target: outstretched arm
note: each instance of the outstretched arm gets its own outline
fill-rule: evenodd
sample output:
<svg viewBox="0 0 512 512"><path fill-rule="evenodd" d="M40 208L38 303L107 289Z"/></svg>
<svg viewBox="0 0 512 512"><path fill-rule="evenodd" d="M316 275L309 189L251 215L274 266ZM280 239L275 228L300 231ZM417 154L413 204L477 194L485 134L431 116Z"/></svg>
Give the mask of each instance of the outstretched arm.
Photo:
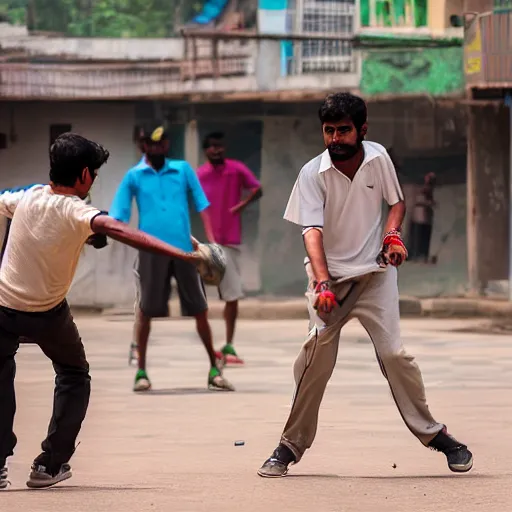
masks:
<svg viewBox="0 0 512 512"><path fill-rule="evenodd" d="M9 189L5 189L0 192L0 214L10 219L12 218L15 210L19 202L27 190L35 185L30 185L25 187L20 187Z"/></svg>
<svg viewBox="0 0 512 512"><path fill-rule="evenodd" d="M115 240L134 248L151 252L181 259L189 262L194 263L200 260L200 256L197 254L183 251L137 229L132 228L125 224L107 215L97 215L91 222L91 227L94 232L106 235Z"/></svg>

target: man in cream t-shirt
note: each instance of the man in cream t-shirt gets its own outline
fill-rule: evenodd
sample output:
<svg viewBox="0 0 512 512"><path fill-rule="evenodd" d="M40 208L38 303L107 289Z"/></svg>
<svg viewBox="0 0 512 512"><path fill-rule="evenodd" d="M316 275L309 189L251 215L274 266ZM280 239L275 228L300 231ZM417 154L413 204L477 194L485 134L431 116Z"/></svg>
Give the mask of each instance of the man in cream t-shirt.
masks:
<svg viewBox="0 0 512 512"><path fill-rule="evenodd" d="M325 389L335 366L341 329L352 318L357 318L367 331L374 345L380 367L389 384L395 402L406 425L422 444L445 454L451 471L468 472L473 464L471 452L447 433L445 425L435 421L428 408L421 373L413 358L405 350L400 339L399 298L396 268L406 259L407 252L399 234L406 210L402 193L391 158L380 144L364 141L367 129L367 111L365 101L347 92L327 96L319 111L326 150L306 164L300 172L286 208L285 219L301 227L307 255L306 268L309 280L307 292L311 330L294 366L296 388L291 411L278 446L257 473L264 477L279 477L285 475L290 464L299 462L306 450L310 448L316 435L318 414ZM387 218L382 217L383 201L389 207Z"/></svg>
<svg viewBox="0 0 512 512"><path fill-rule="evenodd" d="M0 194L0 216L12 219L0 271L0 490L8 487L6 459L12 455L17 441L13 429L15 410L15 356L21 339L26 338L38 344L46 356L52 361L56 374L53 412L46 439L42 442L42 453L34 460L27 486L34 488L48 487L71 477L71 469L68 463L75 450L75 443L88 407L90 392L89 368L81 339L65 298L71 285L83 245L94 234L105 235L136 248L197 263L200 255L184 252L115 220L84 201L97 175L98 170L107 161L109 154L101 145L69 132L58 137L50 149L50 184Z"/></svg>

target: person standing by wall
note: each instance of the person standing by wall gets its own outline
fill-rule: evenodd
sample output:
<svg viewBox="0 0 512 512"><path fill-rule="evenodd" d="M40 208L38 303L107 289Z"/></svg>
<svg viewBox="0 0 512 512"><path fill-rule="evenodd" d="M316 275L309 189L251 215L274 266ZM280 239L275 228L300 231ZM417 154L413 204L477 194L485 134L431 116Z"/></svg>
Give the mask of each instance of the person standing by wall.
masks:
<svg viewBox="0 0 512 512"><path fill-rule="evenodd" d="M435 202L434 199L434 192L436 176L432 171L424 176L424 183L421 187L417 195L412 217L411 228L411 242L410 246L411 250L410 255L411 259L418 260L428 263L429 261L430 244L432 232L434 211Z"/></svg>
<svg viewBox="0 0 512 512"><path fill-rule="evenodd" d="M261 185L252 172L240 161L225 158L224 134L216 132L207 135L203 142L203 149L208 161L197 170L198 177L210 203L210 216L213 234L216 241L223 246L227 256L228 263L225 276L219 287L219 295L225 303L224 316L226 327L226 343L221 350L222 357L226 364L243 364L243 360L238 355L233 345L233 341L238 313L238 301L243 298L243 292L240 268L241 216L244 209L251 203L262 197ZM248 191L247 195L242 198L244 191Z"/></svg>

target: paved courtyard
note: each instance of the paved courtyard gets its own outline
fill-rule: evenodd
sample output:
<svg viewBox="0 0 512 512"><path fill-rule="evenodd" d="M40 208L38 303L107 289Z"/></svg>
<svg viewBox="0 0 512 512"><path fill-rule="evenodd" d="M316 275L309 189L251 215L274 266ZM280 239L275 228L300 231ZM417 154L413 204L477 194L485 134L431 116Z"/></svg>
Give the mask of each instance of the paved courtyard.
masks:
<svg viewBox="0 0 512 512"><path fill-rule="evenodd" d="M325 395L316 442L300 464L292 468L288 477L278 480L264 480L255 475L258 467L275 446L289 409L293 388L291 366L308 327L305 321L241 321L237 335L238 347L247 361L245 368L229 369L225 373L237 388L237 393L225 394L206 392L207 359L189 320L167 320L154 324L149 357L149 371L155 391L143 396L131 392L134 369L126 365L132 326L130 317L82 317L77 319L88 353L94 382L90 410L79 439L81 443L72 461L75 477L57 487L44 491L29 491L24 485L31 460L39 451L39 443L44 437L52 401L53 376L51 366L35 346L22 346L18 358L16 431L20 442L10 464L12 488L0 496L1 511L47 512L57 510L69 512L167 511L216 512L252 511L363 512L503 511L512 509L512 455L512 336L461 332L479 321L403 320L403 341L419 362L426 383L430 407L437 419L448 424L451 431L470 445L475 457L475 468L468 475L454 475L448 471L444 457L421 446L402 423L374 357L367 335L356 322L348 325L342 336L337 368ZM212 323L219 346L222 339L223 324L217 320ZM245 446L233 445L241 439Z"/></svg>

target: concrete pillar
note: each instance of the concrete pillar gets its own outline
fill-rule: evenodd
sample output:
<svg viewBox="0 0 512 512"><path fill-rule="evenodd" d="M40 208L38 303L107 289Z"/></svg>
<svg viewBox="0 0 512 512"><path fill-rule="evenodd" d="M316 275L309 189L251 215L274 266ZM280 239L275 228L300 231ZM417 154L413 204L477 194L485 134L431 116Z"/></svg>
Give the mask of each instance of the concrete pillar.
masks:
<svg viewBox="0 0 512 512"><path fill-rule="evenodd" d="M508 281L510 266L509 260L510 204L510 137L509 128L510 120L509 109L499 104L487 104L483 103L470 107L468 142L469 155L468 170L468 256L469 278L472 289L482 293L492 282Z"/></svg>
<svg viewBox="0 0 512 512"><path fill-rule="evenodd" d="M187 122L185 128L185 160L191 165L193 169L197 169L199 162L199 136L198 131L197 120L193 119Z"/></svg>
<svg viewBox="0 0 512 512"><path fill-rule="evenodd" d="M277 88L277 81L281 73L281 45L280 41L266 40L262 40L258 42L258 51L256 69L256 78L259 90L266 91L275 91Z"/></svg>
<svg viewBox="0 0 512 512"><path fill-rule="evenodd" d="M512 301L512 94L507 94L505 99L505 103L508 107L509 113L509 125L510 129L509 138L509 152L510 156L509 161L509 279L508 277L509 285L509 301Z"/></svg>
<svg viewBox="0 0 512 512"><path fill-rule="evenodd" d="M477 224L477 193L476 180L475 147L476 141L475 139L476 107L469 107L468 113L467 156L467 250L469 295L474 296L479 295L480 285L478 275L478 258L477 235L478 231Z"/></svg>

